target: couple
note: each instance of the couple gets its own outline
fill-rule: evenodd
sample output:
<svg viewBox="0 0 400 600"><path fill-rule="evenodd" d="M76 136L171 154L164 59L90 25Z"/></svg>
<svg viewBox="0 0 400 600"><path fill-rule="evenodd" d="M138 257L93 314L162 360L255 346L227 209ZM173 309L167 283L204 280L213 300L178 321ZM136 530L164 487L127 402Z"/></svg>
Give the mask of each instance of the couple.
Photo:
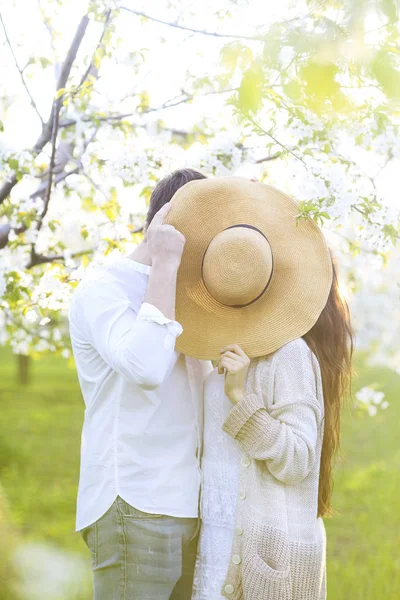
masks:
<svg viewBox="0 0 400 600"><path fill-rule="evenodd" d="M340 297L335 266L320 230L310 219L295 220L298 210L294 201L272 187L237 177L208 179L194 170L178 170L158 183L151 197L143 241L131 254L90 272L75 291L69 315L73 350L85 405L76 525L91 553L95 600L215 600L224 598L251 600L321 600L326 598L324 517L330 512L332 458L339 442L340 406L349 381L352 347L352 332L346 302Z"/></svg>

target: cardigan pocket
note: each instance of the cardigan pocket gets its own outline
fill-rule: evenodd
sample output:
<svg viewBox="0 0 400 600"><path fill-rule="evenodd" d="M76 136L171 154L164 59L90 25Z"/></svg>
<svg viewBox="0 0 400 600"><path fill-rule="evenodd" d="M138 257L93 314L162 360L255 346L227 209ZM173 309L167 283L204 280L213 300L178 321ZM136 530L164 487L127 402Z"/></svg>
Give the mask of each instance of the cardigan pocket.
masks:
<svg viewBox="0 0 400 600"><path fill-rule="evenodd" d="M244 600L292 600L293 596L292 576L290 566L290 543L286 531L257 521L251 517L247 519L244 539L242 577Z"/></svg>
<svg viewBox="0 0 400 600"><path fill-rule="evenodd" d="M250 557L243 566L242 579L243 591L245 600L263 600L267 598L270 600L292 600L292 588L290 568L288 567L282 570L274 568L262 559L260 555L257 553Z"/></svg>

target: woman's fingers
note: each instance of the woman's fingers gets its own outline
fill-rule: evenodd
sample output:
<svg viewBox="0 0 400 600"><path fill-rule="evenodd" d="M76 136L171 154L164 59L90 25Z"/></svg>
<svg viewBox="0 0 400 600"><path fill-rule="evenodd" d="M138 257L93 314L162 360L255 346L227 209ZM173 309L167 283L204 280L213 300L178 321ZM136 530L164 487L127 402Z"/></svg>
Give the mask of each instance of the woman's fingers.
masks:
<svg viewBox="0 0 400 600"><path fill-rule="evenodd" d="M233 373L240 371L242 367L242 365L228 357L222 357L218 363L218 370L220 374L222 374L221 373L220 369L225 368L228 372Z"/></svg>
<svg viewBox="0 0 400 600"><path fill-rule="evenodd" d="M224 353L228 351L232 352L237 355L242 357L243 358L249 359L249 358L241 347L237 344L231 344L226 346L220 350L220 353Z"/></svg>
<svg viewBox="0 0 400 600"><path fill-rule="evenodd" d="M227 351L223 353L222 357L228 357L236 361L241 361L243 360L242 356L240 356L231 351Z"/></svg>

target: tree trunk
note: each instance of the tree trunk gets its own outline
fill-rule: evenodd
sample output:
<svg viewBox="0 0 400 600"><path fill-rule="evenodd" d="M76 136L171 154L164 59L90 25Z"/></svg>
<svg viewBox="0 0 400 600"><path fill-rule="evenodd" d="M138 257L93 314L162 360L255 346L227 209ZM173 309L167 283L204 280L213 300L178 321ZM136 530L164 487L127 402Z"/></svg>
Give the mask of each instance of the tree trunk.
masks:
<svg viewBox="0 0 400 600"><path fill-rule="evenodd" d="M21 385L28 385L30 378L30 367L31 361L29 356L23 355L17 355L18 365L18 383Z"/></svg>

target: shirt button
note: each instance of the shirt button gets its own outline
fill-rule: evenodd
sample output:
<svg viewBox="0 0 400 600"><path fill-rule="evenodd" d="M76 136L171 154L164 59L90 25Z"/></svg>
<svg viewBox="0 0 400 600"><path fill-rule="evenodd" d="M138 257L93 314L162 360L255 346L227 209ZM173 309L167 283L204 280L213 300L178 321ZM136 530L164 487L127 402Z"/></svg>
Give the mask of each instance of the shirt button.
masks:
<svg viewBox="0 0 400 600"><path fill-rule="evenodd" d="M239 498L240 500L244 500L246 497L246 492L243 490L241 490L239 494Z"/></svg>
<svg viewBox="0 0 400 600"><path fill-rule="evenodd" d="M236 527L235 531L236 535L241 536L243 535L243 530L240 526Z"/></svg>
<svg viewBox="0 0 400 600"><path fill-rule="evenodd" d="M246 467L250 466L251 462L251 459L250 461L249 457L246 456L242 458L241 462L242 466Z"/></svg>
<svg viewBox="0 0 400 600"><path fill-rule="evenodd" d="M239 565L241 563L241 559L239 555L233 555L232 560L232 561L235 565Z"/></svg>
<svg viewBox="0 0 400 600"><path fill-rule="evenodd" d="M230 584L229 584L225 586L224 591L228 594L232 594L234 591L234 587Z"/></svg>

